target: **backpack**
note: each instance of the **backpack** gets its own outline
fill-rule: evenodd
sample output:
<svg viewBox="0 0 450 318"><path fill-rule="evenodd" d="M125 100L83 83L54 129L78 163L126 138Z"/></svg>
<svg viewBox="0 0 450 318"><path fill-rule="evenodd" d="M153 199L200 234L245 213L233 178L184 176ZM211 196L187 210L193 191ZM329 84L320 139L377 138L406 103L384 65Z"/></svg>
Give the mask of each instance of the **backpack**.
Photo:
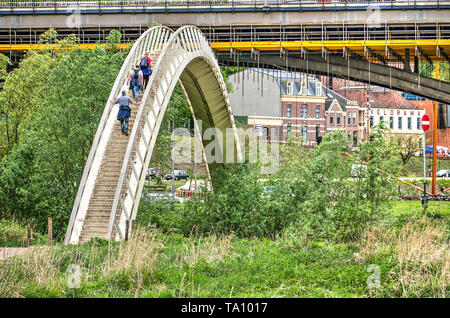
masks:
<svg viewBox="0 0 450 318"><path fill-rule="evenodd" d="M149 62L147 57L145 57L141 60L140 67L142 69L147 69L149 66Z"/></svg>
<svg viewBox="0 0 450 318"><path fill-rule="evenodd" d="M135 80L139 80L139 71L141 70L134 70L134 75L133 76Z"/></svg>

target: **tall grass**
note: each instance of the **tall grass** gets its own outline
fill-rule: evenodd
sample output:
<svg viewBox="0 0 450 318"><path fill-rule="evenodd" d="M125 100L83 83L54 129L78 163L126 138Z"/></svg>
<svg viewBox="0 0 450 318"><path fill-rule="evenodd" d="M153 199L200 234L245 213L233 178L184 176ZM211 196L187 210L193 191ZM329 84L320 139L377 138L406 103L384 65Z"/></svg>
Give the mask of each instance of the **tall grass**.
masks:
<svg viewBox="0 0 450 318"><path fill-rule="evenodd" d="M162 246L162 241L155 231L142 228L137 228L128 242L114 243L97 240L92 240L88 243L79 246L65 247L59 245L51 246L32 246L26 254L0 262L0 297L24 297L45 296L54 297L75 296L79 294L90 296L98 296L98 289L102 295L111 295L122 292L139 294L144 279L151 277ZM73 290L68 287L69 273L65 272L70 264L79 265L81 269L81 290ZM92 290L89 289L97 284Z"/></svg>
<svg viewBox="0 0 450 318"><path fill-rule="evenodd" d="M412 215L409 219L375 225L367 228L356 242L340 243L324 240L309 241L301 232L291 231L273 241L264 239L241 239L231 236L210 235L202 238L186 237L176 233L164 234L152 227L137 227L128 242L112 242L96 239L78 246L64 246L60 245L31 247L26 254L0 261L0 297L368 297L448 297L450 275L449 236L448 219L434 219ZM367 287L367 279L370 274L366 269L374 263L380 266L381 286L375 289ZM71 274L66 271L72 263L81 268L81 283L79 288L69 288L68 281Z"/></svg>
<svg viewBox="0 0 450 318"><path fill-rule="evenodd" d="M362 238L359 243L361 252L358 256L364 261L376 260L381 255L391 255L395 258L396 264L388 274L387 280L390 286L389 294L393 292L392 296L407 297L421 297L425 296L440 297L448 297L450 282L450 256L449 231L447 222L433 220L425 217L411 219L399 228L388 228L384 225L373 226L364 232Z"/></svg>

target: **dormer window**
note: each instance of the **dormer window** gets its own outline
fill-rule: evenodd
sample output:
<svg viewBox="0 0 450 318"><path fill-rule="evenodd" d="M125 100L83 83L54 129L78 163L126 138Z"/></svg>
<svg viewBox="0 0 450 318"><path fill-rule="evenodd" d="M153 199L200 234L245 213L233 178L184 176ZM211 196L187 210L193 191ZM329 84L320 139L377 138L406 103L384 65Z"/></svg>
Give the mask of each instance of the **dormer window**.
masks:
<svg viewBox="0 0 450 318"><path fill-rule="evenodd" d="M300 89L298 95L308 95L308 85L307 78L308 77L304 76L300 83Z"/></svg>
<svg viewBox="0 0 450 318"><path fill-rule="evenodd" d="M315 89L316 87L315 94L317 96L321 96L322 94L322 83L320 82L316 82L316 86Z"/></svg>
<svg viewBox="0 0 450 318"><path fill-rule="evenodd" d="M286 84L287 91L287 95L293 95L293 81L287 81L287 86Z"/></svg>

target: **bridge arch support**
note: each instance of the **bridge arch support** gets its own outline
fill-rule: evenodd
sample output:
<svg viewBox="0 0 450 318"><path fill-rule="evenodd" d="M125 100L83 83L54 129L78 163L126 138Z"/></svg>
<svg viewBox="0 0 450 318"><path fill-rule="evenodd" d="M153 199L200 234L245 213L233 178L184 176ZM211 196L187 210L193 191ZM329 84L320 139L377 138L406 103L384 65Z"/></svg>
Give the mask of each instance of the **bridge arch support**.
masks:
<svg viewBox="0 0 450 318"><path fill-rule="evenodd" d="M108 102L103 113L83 174L72 211L65 238L65 244L75 244L84 242L93 237L99 237L111 240L123 240L138 212L138 208L144 185L146 173L166 109L176 84L181 83L190 105L194 120L202 120L202 130L212 127L222 130L232 128L237 155L240 156L239 143L225 84L215 56L206 39L198 28L191 26L186 26L174 31L168 28L158 26L147 30L135 43L129 53L119 73L109 96L109 100L115 100L125 86L129 72L144 53L149 52L155 64L140 104L130 118L131 135L127 137L120 136L117 119L118 105L113 106ZM224 147L219 150L224 159L226 155ZM218 165L212 165L212 170Z"/></svg>

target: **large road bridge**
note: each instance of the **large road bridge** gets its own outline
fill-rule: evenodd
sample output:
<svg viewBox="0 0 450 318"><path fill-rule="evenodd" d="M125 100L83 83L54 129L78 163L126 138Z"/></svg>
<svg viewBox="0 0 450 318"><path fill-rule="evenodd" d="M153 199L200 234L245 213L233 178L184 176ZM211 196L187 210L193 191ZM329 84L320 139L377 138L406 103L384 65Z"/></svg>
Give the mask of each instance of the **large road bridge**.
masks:
<svg viewBox="0 0 450 318"><path fill-rule="evenodd" d="M450 22L448 18L450 10L450 0L415 1L411 0L382 0L378 1L356 0L197 0L114 0L73 0L69 1L41 0L8 0L0 2L0 42L28 42L35 39L50 26L56 29L61 35L75 33L86 43L102 40L111 28L121 29L126 41L138 39L151 23L156 22L174 29L184 25L196 25L208 38L229 36L230 30L233 36L243 36L253 30L255 35L280 37L279 27L283 28L286 37L296 37L301 29L311 40L322 37L322 27L326 29L326 34L331 40L345 31L353 39L363 39L367 28L371 31L370 36L376 39L388 32L392 39L402 38L409 39L418 31L424 37L429 37L437 31L444 37L450 33Z"/></svg>

